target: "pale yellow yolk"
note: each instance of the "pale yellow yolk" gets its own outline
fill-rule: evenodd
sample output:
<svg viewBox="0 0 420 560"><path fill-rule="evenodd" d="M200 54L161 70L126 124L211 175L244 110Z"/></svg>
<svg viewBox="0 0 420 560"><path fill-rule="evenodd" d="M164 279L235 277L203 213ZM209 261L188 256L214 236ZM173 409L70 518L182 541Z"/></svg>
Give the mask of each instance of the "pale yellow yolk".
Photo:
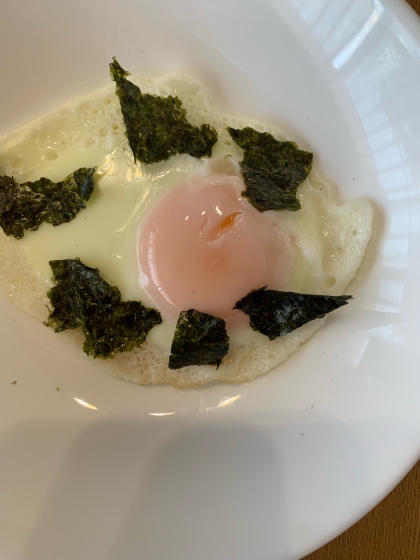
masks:
<svg viewBox="0 0 420 560"><path fill-rule="evenodd" d="M140 271L140 282L161 312L176 319L182 310L194 309L224 318L230 327L244 321L243 313L233 309L236 302L251 290L267 285L273 289L281 289L282 279L286 280L291 264L289 254L273 234L272 222L263 214L259 213L249 202L241 197L238 186L227 179L222 181L200 180L178 185L157 203L139 233L138 248Z"/></svg>

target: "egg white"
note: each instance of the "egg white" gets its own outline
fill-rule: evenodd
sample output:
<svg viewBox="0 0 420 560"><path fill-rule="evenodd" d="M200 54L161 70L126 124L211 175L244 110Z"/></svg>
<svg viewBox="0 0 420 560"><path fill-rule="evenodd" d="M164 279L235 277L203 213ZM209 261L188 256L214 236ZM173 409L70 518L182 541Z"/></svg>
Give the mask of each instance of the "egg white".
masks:
<svg viewBox="0 0 420 560"><path fill-rule="evenodd" d="M68 105L0 140L0 174L13 175L18 182L37 179L43 175L57 182L79 167L97 167L95 191L85 209L71 222L54 227L44 222L36 232L27 232L20 242L0 232L0 283L8 297L24 311L43 321L48 316L46 292L51 285L49 260L79 257L86 265L99 268L104 279L120 289L123 299L141 300L145 305L155 307L139 281L136 244L138 231L150 207L173 186L197 174L208 176L215 174L240 175L238 163L244 152L230 139L225 126L240 128L251 126L257 130L269 132L281 141L287 138L284 132L274 125L257 119L228 115L212 108L199 82L188 76L172 74L158 79L142 77L133 79L145 93L180 96L192 124L211 123L220 134L211 158L199 160L184 154L153 165L133 164L133 157L126 138L119 103L112 85ZM331 188L313 172L297 190L303 209L297 212L268 212L279 243L287 244L294 261L285 289L305 293L341 294L357 271L371 233L372 211L367 199L358 199L339 206L334 202ZM283 361L325 321L314 321L282 338L272 341L246 327L229 332L232 347L219 370L211 366L194 366L171 372L167 366L175 322L164 316L164 322L150 332L144 346L97 363L114 375L139 383L170 383L179 387L198 386L212 381L243 382L265 373ZM69 331L58 335L81 345L81 332Z"/></svg>

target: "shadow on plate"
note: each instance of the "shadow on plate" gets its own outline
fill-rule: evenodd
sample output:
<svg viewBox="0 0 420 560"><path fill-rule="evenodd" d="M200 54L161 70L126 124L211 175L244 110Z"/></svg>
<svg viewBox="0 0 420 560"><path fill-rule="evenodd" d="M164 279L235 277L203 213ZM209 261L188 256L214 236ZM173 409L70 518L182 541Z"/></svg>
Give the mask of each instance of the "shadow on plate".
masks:
<svg viewBox="0 0 420 560"><path fill-rule="evenodd" d="M206 422L173 417L138 420L99 421L87 427L85 423L68 422L20 424L1 435L0 448L3 466L0 487L1 503L14 505L0 512L0 530L5 530L1 552L22 560L71 560L77 559L102 560L168 560L228 560L289 558L290 541L313 541L315 523L303 518L298 526L290 527L289 515L294 506L289 502L299 485L304 495L307 488L319 485L319 498L332 492L342 492L344 500L354 484L360 490L360 476L344 480L340 466L334 463L317 479L312 478L311 461L317 461L313 446L343 447L341 462L364 463L364 452L347 427L312 421L316 418L314 410L312 420L306 427L289 423L275 427L267 423L258 425L207 417ZM282 456L282 442L292 438L297 442L294 460ZM292 476L291 467L296 460L303 467L297 478ZM311 444L305 443L304 431ZM362 486L368 486L368 475ZM324 513L320 502L320 517Z"/></svg>

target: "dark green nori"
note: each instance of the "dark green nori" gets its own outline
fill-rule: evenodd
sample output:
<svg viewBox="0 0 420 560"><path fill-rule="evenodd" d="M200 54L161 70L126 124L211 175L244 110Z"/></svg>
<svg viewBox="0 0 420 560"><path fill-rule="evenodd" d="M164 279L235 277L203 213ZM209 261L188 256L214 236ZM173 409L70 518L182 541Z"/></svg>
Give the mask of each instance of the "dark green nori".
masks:
<svg viewBox="0 0 420 560"><path fill-rule="evenodd" d="M313 320L322 317L347 303L353 297L348 295L334 296L303 294L270 290L264 287L253 291L236 303L235 309L239 309L250 316L250 326L255 330L265 335L271 340L285 335Z"/></svg>
<svg viewBox="0 0 420 560"><path fill-rule="evenodd" d="M229 349L229 338L226 331L225 321L217 317L191 309L187 311L182 311L179 316L171 348L171 354L169 360L169 369L178 369L192 365L215 365L219 368L223 358L227 353Z"/></svg>
<svg viewBox="0 0 420 560"><path fill-rule="evenodd" d="M85 352L96 357L106 358L114 355L118 352L130 351L135 347L140 347L144 342L149 331L155 326L162 322L160 313L156 310L147 308L137 301L123 301L114 306L88 306L87 315L83 328L86 339L84 346Z"/></svg>
<svg viewBox="0 0 420 560"><path fill-rule="evenodd" d="M57 284L47 292L53 308L45 324L57 332L82 326L86 339L84 345L85 352L95 357L107 358L112 357L118 352L130 350L137 346L141 346L151 328L163 322L158 311L144 307L139 301L121 301L121 295L117 287L113 287L100 277L99 270L84 265L78 258L50 261L54 280Z"/></svg>
<svg viewBox="0 0 420 560"><path fill-rule="evenodd" d="M116 82L116 93L119 98L128 140L134 155L134 159L148 164L166 160L173 155L179 153L186 153L197 158L205 156L211 156L213 146L217 140L217 131L208 124L203 124L199 127L192 126L186 119L186 111L182 106L180 99L172 96L164 97L142 93L139 87L126 79L131 74L122 68L114 57L110 67L111 79Z"/></svg>
<svg viewBox="0 0 420 560"><path fill-rule="evenodd" d="M88 267L77 258L75 259L53 260L49 262L53 275L53 280L56 284L47 292L53 308L45 324L58 332L68 329L73 329L83 325L86 319L88 306L102 306L108 309L118 304L121 300L120 292L117 287L112 287L104 280L100 276L98 269Z"/></svg>
<svg viewBox="0 0 420 560"><path fill-rule="evenodd" d="M277 140L269 133L261 133L249 127L239 130L228 127L228 131L233 140L244 150L244 156L240 164L241 170L247 189L241 194L247 198L254 207L261 212L269 210L285 210L296 211L302 207L296 196L297 188L308 175L312 167L313 154L299 150L294 142L281 142Z"/></svg>
<svg viewBox="0 0 420 560"><path fill-rule="evenodd" d="M43 177L34 182L17 183L13 177L0 176L0 225L5 233L18 239L22 238L25 230L37 230L44 221L56 226L72 220L81 209L85 208L94 188L93 174L97 168L80 168L60 182L55 183L48 179Z"/></svg>

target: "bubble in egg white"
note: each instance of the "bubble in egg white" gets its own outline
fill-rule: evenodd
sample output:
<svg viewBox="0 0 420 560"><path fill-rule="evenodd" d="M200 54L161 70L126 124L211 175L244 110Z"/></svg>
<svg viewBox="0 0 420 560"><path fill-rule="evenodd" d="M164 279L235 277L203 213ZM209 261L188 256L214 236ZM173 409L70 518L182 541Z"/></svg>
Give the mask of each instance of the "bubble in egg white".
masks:
<svg viewBox="0 0 420 560"><path fill-rule="evenodd" d="M51 287L51 273L48 263L51 259L80 257L87 265L99 268L103 277L121 290L123 299L139 299L146 305L154 306L147 293L139 291L136 244L138 229L151 205L170 188L198 173L238 174L243 152L230 138L225 126L240 128L251 126L257 130L269 132L280 140L291 139L279 127L255 118L233 116L212 108L198 80L179 74L172 74L155 79L147 77L131 78L147 93L179 96L188 113L187 118L194 126L208 122L217 129L219 136L211 160L197 160L185 154L149 166L135 165L127 140L120 107L112 85L74 102L0 140L0 163L2 173L12 175L20 182L37 179L43 175L57 182L79 167L97 166L97 186L86 208L71 222L55 228L43 223L37 232L26 232L21 242L0 232L0 284L10 300L24 311L42 321L48 316L46 291ZM372 210L367 199L357 199L338 206L334 201L331 188L313 172L297 190L303 209L298 212L269 212L278 241L289 244L296 256L285 290L309 293L342 294L359 267L371 233ZM324 323L324 319L314 321L281 338L272 341L248 327L229 332L231 343L230 350L219 370L212 366L194 366L172 371L167 366L175 322L168 320L152 330L143 346L117 355L114 359L96 360L97 364L113 375L141 384L170 383L177 387L193 387L216 381L239 383L250 381L281 363ZM81 351L82 334L79 330L60 333L57 337L71 343Z"/></svg>

